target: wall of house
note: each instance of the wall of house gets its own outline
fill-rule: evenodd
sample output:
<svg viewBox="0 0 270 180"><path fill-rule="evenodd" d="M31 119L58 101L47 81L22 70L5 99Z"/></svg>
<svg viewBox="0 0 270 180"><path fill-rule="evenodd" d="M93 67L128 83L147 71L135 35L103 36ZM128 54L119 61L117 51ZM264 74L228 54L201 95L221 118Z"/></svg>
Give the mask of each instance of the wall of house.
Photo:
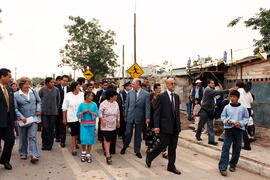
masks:
<svg viewBox="0 0 270 180"><path fill-rule="evenodd" d="M255 100L252 104L254 122L259 125L270 128L270 63L269 59L264 61L257 61L249 63L243 64L242 67L242 79L244 82L251 81L253 85L252 84L252 88L251 93L255 95ZM236 66L233 66L229 68L227 73L224 74L227 86L231 87L235 85L236 81L241 79L241 67L240 65Z"/></svg>
<svg viewBox="0 0 270 180"><path fill-rule="evenodd" d="M228 68L228 72L226 72L224 77L225 77L226 80L230 80L241 79L242 76L242 79L253 79L266 78L270 78L270 60L263 60L265 61L259 60L261 61L257 61L243 64L238 64L237 66L233 66Z"/></svg>

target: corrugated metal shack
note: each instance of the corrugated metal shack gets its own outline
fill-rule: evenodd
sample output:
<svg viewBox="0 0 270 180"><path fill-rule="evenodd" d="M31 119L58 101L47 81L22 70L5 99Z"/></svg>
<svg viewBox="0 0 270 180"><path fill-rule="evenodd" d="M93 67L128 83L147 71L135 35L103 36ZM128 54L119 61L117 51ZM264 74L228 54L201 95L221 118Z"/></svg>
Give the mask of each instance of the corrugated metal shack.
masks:
<svg viewBox="0 0 270 180"><path fill-rule="evenodd" d="M203 65L201 68L197 67L191 68L187 72L192 79L196 79L199 78L203 80L210 78L217 80L217 79L221 81L225 87L234 87L236 82L239 80L243 80L245 82L251 81L253 85L252 88L251 93L255 95L255 100L252 106L254 113L254 120L256 124L265 127L270 127L270 56L268 55L266 60L262 60L256 56L248 57L242 59L237 61L234 64L226 65L223 62L219 65L215 66L212 64Z"/></svg>

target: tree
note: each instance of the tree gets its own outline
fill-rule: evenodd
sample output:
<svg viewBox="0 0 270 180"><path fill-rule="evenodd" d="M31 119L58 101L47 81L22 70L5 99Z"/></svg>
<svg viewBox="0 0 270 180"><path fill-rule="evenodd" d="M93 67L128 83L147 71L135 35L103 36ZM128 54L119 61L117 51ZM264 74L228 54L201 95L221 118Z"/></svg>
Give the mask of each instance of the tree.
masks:
<svg viewBox="0 0 270 180"><path fill-rule="evenodd" d="M212 57L209 56L205 58L205 63L208 63L213 62Z"/></svg>
<svg viewBox="0 0 270 180"><path fill-rule="evenodd" d="M92 21L86 22L83 18L70 16L69 19L75 23L72 25L66 25L65 28L69 32L70 38L64 48L59 51L62 57L62 63L58 66L71 66L73 70L80 69L84 72L88 69L93 73L95 78L100 78L104 77L108 75L113 75L115 71L114 68L118 66L116 61L118 56L114 52L112 48L116 43L114 40L115 33L111 30L106 31L102 30L97 19L92 19Z"/></svg>
<svg viewBox="0 0 270 180"><path fill-rule="evenodd" d="M37 85L44 80L43 78L39 77L33 77L31 80L35 86Z"/></svg>
<svg viewBox="0 0 270 180"><path fill-rule="evenodd" d="M254 50L254 54L256 54L258 53L260 48L263 47L265 51L266 51L270 52L270 10L260 8L260 12L255 14L254 16L245 21L244 22L245 26L248 27L252 27L253 30L259 30L260 33L262 37L262 39L257 39L259 40L253 39L255 48ZM228 27L232 27L239 23L242 18L243 20L243 17L238 17L230 22L228 25Z"/></svg>

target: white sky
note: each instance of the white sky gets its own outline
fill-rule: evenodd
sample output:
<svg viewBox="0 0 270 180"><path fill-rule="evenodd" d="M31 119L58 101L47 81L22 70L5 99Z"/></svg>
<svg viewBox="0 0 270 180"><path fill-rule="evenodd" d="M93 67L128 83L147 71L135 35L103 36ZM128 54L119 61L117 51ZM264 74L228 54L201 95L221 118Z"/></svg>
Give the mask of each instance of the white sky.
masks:
<svg viewBox="0 0 270 180"><path fill-rule="evenodd" d="M122 45L125 44L125 67L130 67L133 63L133 14L135 10L135 0L1 0L0 5L1 11L0 16L3 22L0 25L0 32L4 37L0 42L0 67L6 67L12 70L14 76L15 67L17 67L17 78L22 76L35 77L40 77L51 76L53 72L57 75L61 75L62 71L67 74L72 70L69 68L58 68L57 65L61 60L59 53L59 49L63 48L68 38L64 25L72 23L68 18L70 15L75 16L80 16L88 20L95 18L99 19L101 28L114 30L117 34L116 38L117 46L115 46L115 52L119 55L118 62L122 63ZM249 47L253 45L253 39L260 37L258 32L246 29L242 23L233 28L227 28L227 24L233 19L239 16L250 17L262 7L269 9L270 5L269 0L190 0L186 1L176 0L137 0L136 4L137 22L137 60L140 65L146 66L149 64L161 64L166 60L172 63L174 67L184 67L189 57L196 59L198 54L202 57L211 56L214 58L222 58L224 50L230 51L231 47L234 50ZM252 48L239 52L233 54L236 60L252 54ZM12 36L8 35L10 33L14 34ZM77 75L82 75L78 71Z"/></svg>

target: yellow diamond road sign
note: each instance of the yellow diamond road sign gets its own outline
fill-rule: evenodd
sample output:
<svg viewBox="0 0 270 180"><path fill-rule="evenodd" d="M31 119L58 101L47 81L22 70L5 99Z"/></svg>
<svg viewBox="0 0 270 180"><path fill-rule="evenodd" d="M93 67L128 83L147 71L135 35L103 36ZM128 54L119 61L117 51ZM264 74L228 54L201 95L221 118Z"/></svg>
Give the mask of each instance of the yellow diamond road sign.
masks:
<svg viewBox="0 0 270 180"><path fill-rule="evenodd" d="M138 78L144 73L144 72L136 62L135 64L130 67L127 71L133 79Z"/></svg>
<svg viewBox="0 0 270 180"><path fill-rule="evenodd" d="M89 70L88 70L83 73L84 77L88 80L89 80L95 75Z"/></svg>

